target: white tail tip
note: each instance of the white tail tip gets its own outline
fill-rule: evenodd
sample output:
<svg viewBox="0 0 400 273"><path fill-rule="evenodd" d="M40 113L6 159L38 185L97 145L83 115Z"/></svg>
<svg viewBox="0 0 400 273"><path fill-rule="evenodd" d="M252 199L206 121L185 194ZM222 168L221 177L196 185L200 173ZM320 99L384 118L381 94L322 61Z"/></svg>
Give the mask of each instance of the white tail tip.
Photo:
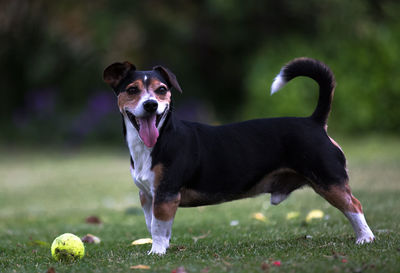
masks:
<svg viewBox="0 0 400 273"><path fill-rule="evenodd" d="M282 76L282 72L275 77L275 78L271 86L271 95L275 93L281 89L286 83L286 82Z"/></svg>

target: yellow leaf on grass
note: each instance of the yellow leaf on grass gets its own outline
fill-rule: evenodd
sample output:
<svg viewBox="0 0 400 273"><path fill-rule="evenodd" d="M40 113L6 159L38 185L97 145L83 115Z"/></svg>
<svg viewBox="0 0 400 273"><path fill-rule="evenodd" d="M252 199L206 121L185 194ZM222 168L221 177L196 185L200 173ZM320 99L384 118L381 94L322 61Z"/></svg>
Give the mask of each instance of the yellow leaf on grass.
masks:
<svg viewBox="0 0 400 273"><path fill-rule="evenodd" d="M321 219L324 215L324 213L320 210L313 210L309 212L306 218L306 222L310 222L314 219Z"/></svg>
<svg viewBox="0 0 400 273"><path fill-rule="evenodd" d="M130 269L146 269L144 270L150 269L150 266L144 265L138 264L140 265L131 266Z"/></svg>
<svg viewBox="0 0 400 273"><path fill-rule="evenodd" d="M299 217L300 213L296 211L297 212L293 211L288 213L287 212L286 219L289 220Z"/></svg>
<svg viewBox="0 0 400 273"><path fill-rule="evenodd" d="M266 222L267 222L267 218L265 217L263 213L257 212L259 213L254 213L252 214L252 218L253 218L259 221Z"/></svg>
<svg viewBox="0 0 400 273"><path fill-rule="evenodd" d="M131 245L139 245L148 244L152 244L152 239L150 238L141 238L143 239L139 239L132 242Z"/></svg>

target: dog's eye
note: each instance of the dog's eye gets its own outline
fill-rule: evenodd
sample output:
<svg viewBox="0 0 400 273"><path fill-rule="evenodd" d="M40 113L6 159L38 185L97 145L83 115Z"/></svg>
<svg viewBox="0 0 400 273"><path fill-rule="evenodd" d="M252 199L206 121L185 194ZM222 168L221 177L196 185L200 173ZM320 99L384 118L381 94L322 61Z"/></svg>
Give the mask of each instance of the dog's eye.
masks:
<svg viewBox="0 0 400 273"><path fill-rule="evenodd" d="M162 86L163 87L159 87L155 92L158 94L162 95L166 94L167 90L168 92L167 88L166 88Z"/></svg>
<svg viewBox="0 0 400 273"><path fill-rule="evenodd" d="M126 91L129 95L138 94L140 90L135 86L131 86L133 87L129 87Z"/></svg>

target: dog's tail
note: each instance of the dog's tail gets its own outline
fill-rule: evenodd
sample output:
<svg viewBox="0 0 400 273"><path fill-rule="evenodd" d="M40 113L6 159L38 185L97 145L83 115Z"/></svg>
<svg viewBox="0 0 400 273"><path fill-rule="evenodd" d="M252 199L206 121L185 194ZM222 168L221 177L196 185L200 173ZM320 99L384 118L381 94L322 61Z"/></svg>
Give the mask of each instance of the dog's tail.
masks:
<svg viewBox="0 0 400 273"><path fill-rule="evenodd" d="M271 87L271 94L276 92L292 79L298 76L306 76L315 80L319 85L319 97L317 106L310 118L324 126L327 122L331 107L335 86L335 80L332 71L324 64L316 60L308 58L297 58L290 62L282 68L280 72L276 77Z"/></svg>

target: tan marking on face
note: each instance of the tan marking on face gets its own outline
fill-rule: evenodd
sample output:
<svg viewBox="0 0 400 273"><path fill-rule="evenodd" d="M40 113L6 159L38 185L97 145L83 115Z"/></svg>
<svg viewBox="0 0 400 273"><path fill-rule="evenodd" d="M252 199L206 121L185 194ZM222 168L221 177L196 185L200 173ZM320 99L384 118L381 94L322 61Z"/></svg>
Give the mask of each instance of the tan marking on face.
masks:
<svg viewBox="0 0 400 273"><path fill-rule="evenodd" d="M166 202L156 203L153 204L153 213L155 218L162 221L168 221L174 218L175 215L181 199L181 195L179 192L176 196L169 201Z"/></svg>
<svg viewBox="0 0 400 273"><path fill-rule="evenodd" d="M343 212L363 213L361 203L352 195L350 187L346 181L345 185L335 185L331 186L328 190L323 189L314 185L313 186L314 190L323 197L331 204Z"/></svg>
<svg viewBox="0 0 400 273"><path fill-rule="evenodd" d="M152 170L154 174L154 181L153 185L155 191L156 190L160 184L163 177L163 171L164 167L163 164L160 163L156 165L152 168Z"/></svg>
<svg viewBox="0 0 400 273"><path fill-rule="evenodd" d="M121 113L125 113L124 112L126 108L135 109L139 102L142 94L144 90L144 86L142 80L136 80L128 85L125 89L125 91L120 93L118 96L118 106ZM128 88L136 86L140 91L138 94L133 94L131 95L126 92L125 92Z"/></svg>
<svg viewBox="0 0 400 273"><path fill-rule="evenodd" d="M171 101L171 93L167 86L156 78L151 78L149 81L149 83L147 89L148 92L157 99L157 101L161 102L165 102L169 104ZM165 87L168 91L163 95L155 93L157 89L161 87Z"/></svg>

